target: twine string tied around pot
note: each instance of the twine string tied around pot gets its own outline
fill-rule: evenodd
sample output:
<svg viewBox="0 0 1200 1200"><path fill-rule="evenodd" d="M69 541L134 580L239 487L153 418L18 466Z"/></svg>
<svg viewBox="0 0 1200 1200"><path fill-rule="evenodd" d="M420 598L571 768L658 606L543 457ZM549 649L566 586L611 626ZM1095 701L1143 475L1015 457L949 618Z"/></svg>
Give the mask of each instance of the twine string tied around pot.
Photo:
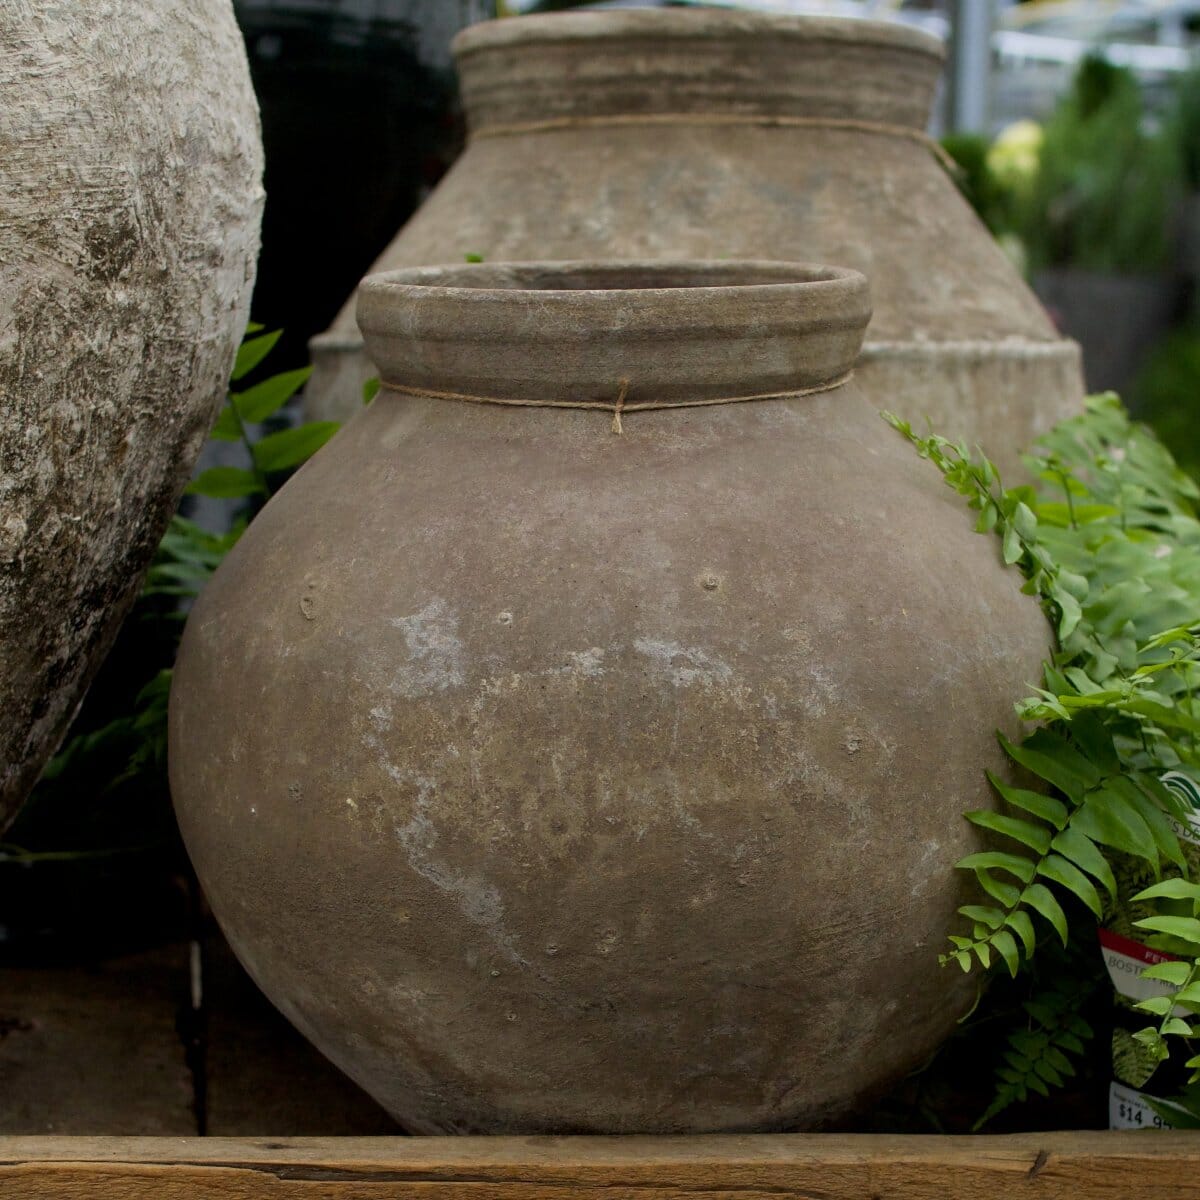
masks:
<svg viewBox="0 0 1200 1200"><path fill-rule="evenodd" d="M403 396L512 407L532 407L603 411L612 413L611 432L618 435L623 434L622 415L633 412L724 405L745 402L795 398L818 394L839 388L851 379L854 371L850 370L832 379L813 386L771 392L677 401L653 401L630 404L626 402L630 381L626 377L620 380L615 401L581 401L485 396L382 382L379 389Z"/></svg>

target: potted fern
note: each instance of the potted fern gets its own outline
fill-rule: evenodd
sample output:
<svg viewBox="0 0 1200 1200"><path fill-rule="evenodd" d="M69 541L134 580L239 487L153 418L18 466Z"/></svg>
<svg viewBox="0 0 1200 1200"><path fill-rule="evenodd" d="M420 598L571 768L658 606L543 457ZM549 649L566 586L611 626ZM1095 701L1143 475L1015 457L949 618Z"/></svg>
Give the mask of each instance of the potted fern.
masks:
<svg viewBox="0 0 1200 1200"><path fill-rule="evenodd" d="M994 780L1002 808L965 813L995 844L957 864L977 878L979 901L960 909L965 927L951 932L944 960L949 967L1033 980L999 1026L996 1007L983 1006L975 1024L987 1032L975 1042L995 1061L995 1087L976 1125L986 1125L1011 1105L1064 1086L1086 1062L1090 1045L1109 1063L1108 1122L1114 1127L1200 1127L1200 744L1200 518L1200 490L1149 431L1130 422L1115 395L1092 397L1085 413L1054 428L1026 460L1036 483L1005 490L993 465L936 436L919 437L904 422L892 421L979 515L978 530L999 535L1004 559L1022 571L1058 632L1058 649L1041 682L1017 707L1034 729L1020 744L1004 741L1005 751L1027 770L1031 787L1014 789Z"/></svg>

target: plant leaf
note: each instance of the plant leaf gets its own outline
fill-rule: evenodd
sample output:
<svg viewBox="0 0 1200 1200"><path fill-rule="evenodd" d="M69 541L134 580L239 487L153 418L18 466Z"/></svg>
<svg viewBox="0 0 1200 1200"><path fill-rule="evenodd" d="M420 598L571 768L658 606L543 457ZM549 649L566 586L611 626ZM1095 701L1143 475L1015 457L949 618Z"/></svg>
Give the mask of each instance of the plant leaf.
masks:
<svg viewBox="0 0 1200 1200"><path fill-rule="evenodd" d="M966 870L977 870L981 868L988 870L1003 870L1013 875L1024 883L1030 882L1033 878L1035 870L1034 864L1027 859L1012 854L1001 852L981 852L966 857L955 864L958 868Z"/></svg>
<svg viewBox="0 0 1200 1200"><path fill-rule="evenodd" d="M1063 945L1067 945L1069 940L1068 925L1064 912L1055 897L1044 885L1034 883L1027 886L1022 895L1023 902L1036 911L1051 925L1058 934Z"/></svg>
<svg viewBox="0 0 1200 1200"><path fill-rule="evenodd" d="M264 489L253 472L241 468L220 466L207 469L188 485L185 491L190 494L198 494L213 498L238 498L263 493Z"/></svg>
<svg viewBox="0 0 1200 1200"><path fill-rule="evenodd" d="M1057 830L1061 830L1067 823L1069 811L1061 801L1044 794L1006 785L999 780L991 771L986 771L987 776L992 785L1007 803L1031 813L1052 826Z"/></svg>
<svg viewBox="0 0 1200 1200"><path fill-rule="evenodd" d="M263 472L279 471L295 466L311 457L338 431L340 423L329 421L307 423L296 428L269 435L254 444L253 450L256 463Z"/></svg>
<svg viewBox="0 0 1200 1200"><path fill-rule="evenodd" d="M1114 900L1117 898L1117 886L1114 874L1108 862L1093 842L1089 839L1072 824L1056 836L1051 843L1051 848L1098 880L1106 889Z"/></svg>
<svg viewBox="0 0 1200 1200"><path fill-rule="evenodd" d="M229 402L235 406L243 422L250 423L259 423L284 406L304 385L313 372L310 366L277 374L241 392L233 393Z"/></svg>
<svg viewBox="0 0 1200 1200"><path fill-rule="evenodd" d="M282 334L282 329L245 339L239 347L230 379L237 382L248 374L270 353Z"/></svg>
<svg viewBox="0 0 1200 1200"><path fill-rule="evenodd" d="M1025 845L1040 855L1045 854L1051 843L1051 834L1043 826L985 809L969 811L964 814L967 819L977 826L1013 839Z"/></svg>
<svg viewBox="0 0 1200 1200"><path fill-rule="evenodd" d="M1103 908L1099 896L1090 880L1074 865L1059 855L1050 854L1038 865L1038 873L1072 892L1076 896L1090 909L1099 920L1103 914Z"/></svg>

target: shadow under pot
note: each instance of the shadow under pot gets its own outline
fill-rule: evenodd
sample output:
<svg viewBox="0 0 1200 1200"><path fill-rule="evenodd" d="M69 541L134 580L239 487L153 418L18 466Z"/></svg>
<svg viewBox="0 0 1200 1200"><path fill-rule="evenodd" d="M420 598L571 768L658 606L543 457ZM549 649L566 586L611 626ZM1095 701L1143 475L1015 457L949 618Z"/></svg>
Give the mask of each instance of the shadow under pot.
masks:
<svg viewBox="0 0 1200 1200"><path fill-rule="evenodd" d="M938 947L965 896L952 863L978 846L962 811L991 804L984 768L1007 775L993 730L1015 731L1012 704L1048 654L1050 634L1039 609L934 470L861 397L849 375L870 313L866 279L833 267L754 263L481 265L403 270L366 281L358 314L385 390L273 498L223 564L191 615L178 659L170 715L171 780L183 834L218 919L250 974L297 1026L409 1129L420 1132L704 1132L814 1127L867 1102L931 1053L974 1000L974 983L937 965Z"/></svg>

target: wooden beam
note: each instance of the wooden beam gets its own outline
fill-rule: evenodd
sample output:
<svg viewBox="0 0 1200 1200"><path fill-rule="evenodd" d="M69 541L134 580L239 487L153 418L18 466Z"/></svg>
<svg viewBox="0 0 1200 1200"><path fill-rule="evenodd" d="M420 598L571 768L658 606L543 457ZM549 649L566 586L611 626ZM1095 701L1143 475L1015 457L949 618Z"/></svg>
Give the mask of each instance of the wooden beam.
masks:
<svg viewBox="0 0 1200 1200"><path fill-rule="evenodd" d="M592 1200L925 1200L1136 1200L1196 1200L1200 1193L1200 1132L1132 1132L953 1137L799 1135L591 1138L331 1138L261 1139L0 1137L0 1199L9 1200L329 1200L568 1200L585 1194Z"/></svg>

